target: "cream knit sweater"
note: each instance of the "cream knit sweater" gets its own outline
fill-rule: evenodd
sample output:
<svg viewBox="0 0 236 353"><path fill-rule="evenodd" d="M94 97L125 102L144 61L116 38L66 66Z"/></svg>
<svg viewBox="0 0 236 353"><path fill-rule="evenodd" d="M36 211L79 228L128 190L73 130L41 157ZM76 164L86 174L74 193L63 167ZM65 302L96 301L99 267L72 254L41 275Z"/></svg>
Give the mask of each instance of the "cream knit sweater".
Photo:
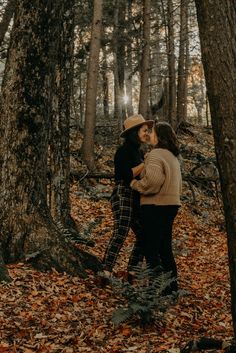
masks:
<svg viewBox="0 0 236 353"><path fill-rule="evenodd" d="M140 192L141 196L141 205L147 204L158 205L181 205L180 196L182 188L182 180L179 160L171 152L166 149L159 148L155 148L148 154L145 160L145 165L144 170L141 175L141 179L139 180L133 179L130 186L134 189Z"/></svg>

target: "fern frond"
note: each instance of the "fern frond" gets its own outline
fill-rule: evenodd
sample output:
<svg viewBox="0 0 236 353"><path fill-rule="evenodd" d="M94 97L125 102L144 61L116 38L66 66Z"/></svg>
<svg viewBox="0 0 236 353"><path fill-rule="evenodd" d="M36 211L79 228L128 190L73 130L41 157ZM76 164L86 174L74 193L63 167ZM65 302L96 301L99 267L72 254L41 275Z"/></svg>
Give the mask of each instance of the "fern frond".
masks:
<svg viewBox="0 0 236 353"><path fill-rule="evenodd" d="M133 312L131 308L121 308L123 307L119 308L113 313L112 320L112 322L116 325L118 325L124 322L130 318L133 314Z"/></svg>

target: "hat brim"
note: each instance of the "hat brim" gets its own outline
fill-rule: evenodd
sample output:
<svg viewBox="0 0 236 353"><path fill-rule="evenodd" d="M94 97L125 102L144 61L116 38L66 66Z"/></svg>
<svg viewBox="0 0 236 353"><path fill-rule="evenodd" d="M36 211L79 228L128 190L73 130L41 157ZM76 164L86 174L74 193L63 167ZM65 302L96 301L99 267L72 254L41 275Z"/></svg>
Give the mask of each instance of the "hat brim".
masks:
<svg viewBox="0 0 236 353"><path fill-rule="evenodd" d="M136 125L129 128L128 128L121 133L120 136L120 137L124 137L127 133L128 132L137 127L139 127L146 124L150 129L154 124L154 120L147 120L147 121L137 124Z"/></svg>

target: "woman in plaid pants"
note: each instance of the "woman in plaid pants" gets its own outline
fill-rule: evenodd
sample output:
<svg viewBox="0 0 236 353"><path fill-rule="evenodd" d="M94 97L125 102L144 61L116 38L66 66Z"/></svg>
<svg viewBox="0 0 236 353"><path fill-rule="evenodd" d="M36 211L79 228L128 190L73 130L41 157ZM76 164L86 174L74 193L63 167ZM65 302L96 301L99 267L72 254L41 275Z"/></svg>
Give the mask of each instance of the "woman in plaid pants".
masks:
<svg viewBox="0 0 236 353"><path fill-rule="evenodd" d="M105 252L103 261L104 267L104 274L109 277L111 274L121 248L128 234L130 227L136 236L136 240L129 260L128 268L128 272L132 271L132 267L137 265L143 259L142 250L140 246L141 227L140 222L140 198L138 192L130 188L130 183L133 178L138 178L144 166L143 159L143 154L140 149L141 143L147 142L148 136L148 129L153 126L153 121L151 120L146 121L139 113L128 118L124 122L124 129L120 136L124 138L124 142L117 150L114 157L115 175L115 186L111 198L111 203L114 220L114 230Z"/></svg>

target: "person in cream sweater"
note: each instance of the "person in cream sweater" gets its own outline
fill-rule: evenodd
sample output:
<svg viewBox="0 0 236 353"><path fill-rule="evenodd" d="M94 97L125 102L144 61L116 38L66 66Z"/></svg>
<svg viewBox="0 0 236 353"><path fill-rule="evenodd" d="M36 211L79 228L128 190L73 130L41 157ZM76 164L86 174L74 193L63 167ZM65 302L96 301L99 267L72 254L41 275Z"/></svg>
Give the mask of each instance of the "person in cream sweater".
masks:
<svg viewBox="0 0 236 353"><path fill-rule="evenodd" d="M155 124L150 135L150 143L153 147L152 151L146 156L144 167L140 180L133 179L130 184L131 188L138 191L141 195L140 203L141 205L141 220L143 228L142 243L147 264L151 269L155 270L159 264L160 260L164 272L170 272L173 280L169 287L166 288L165 294L171 294L178 291L177 272L177 268L172 249L172 231L173 223L181 203L180 199L182 187L182 181L180 165L178 158L179 154L179 150L177 138L175 132L169 124L165 122L160 122Z"/></svg>

